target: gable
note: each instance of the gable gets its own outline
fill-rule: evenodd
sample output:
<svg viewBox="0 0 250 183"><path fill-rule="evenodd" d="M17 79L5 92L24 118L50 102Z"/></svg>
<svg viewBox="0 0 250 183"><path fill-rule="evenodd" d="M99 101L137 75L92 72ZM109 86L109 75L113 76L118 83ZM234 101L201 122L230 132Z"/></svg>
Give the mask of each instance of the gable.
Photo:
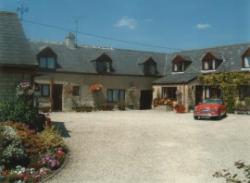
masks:
<svg viewBox="0 0 250 183"><path fill-rule="evenodd" d="M218 60L218 58L216 58L211 52L207 52L209 53L206 53L204 57L203 56L202 61L207 61Z"/></svg>
<svg viewBox="0 0 250 183"><path fill-rule="evenodd" d="M57 56L55 52L49 47L47 47L43 49L37 54L37 58L45 56L48 57L52 57L57 58Z"/></svg>

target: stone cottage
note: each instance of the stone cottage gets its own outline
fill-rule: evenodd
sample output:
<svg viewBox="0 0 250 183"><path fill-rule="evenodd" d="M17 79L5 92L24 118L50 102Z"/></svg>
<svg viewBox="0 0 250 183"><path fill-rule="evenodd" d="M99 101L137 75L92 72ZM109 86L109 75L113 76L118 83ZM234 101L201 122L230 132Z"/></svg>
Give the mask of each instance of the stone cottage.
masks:
<svg viewBox="0 0 250 183"><path fill-rule="evenodd" d="M201 83L197 79L200 75L221 72L239 72L250 73L250 43L204 49L184 51L173 53L160 53L108 48L101 48L83 45L76 45L74 34L70 33L68 35L62 43L40 42L28 41L25 36L22 26L16 14L9 12L0 12L0 100L14 97L17 84L22 81L29 81L33 83L37 83L40 93L39 99L41 108L45 108L54 111L71 111L76 106L94 106L98 102L104 104L118 105L122 103L128 107L136 109L150 109L152 105L152 100L158 98L175 100L183 105L188 109L198 103L203 99L211 97L221 97L221 91L216 86L207 86ZM240 94L243 97L250 97L250 84L242 87Z"/></svg>
<svg viewBox="0 0 250 183"><path fill-rule="evenodd" d="M41 90L40 105L45 107L49 105L53 111L67 111L72 110L73 105L82 105L93 106L95 102L93 94L90 89L91 85L98 84L102 86L103 103L110 103L115 105L122 101L127 105L135 109L150 109L152 102L152 82L162 76L165 62L165 54L127 50L104 48L98 48L76 45L74 35L70 33L65 39L64 43L29 42L36 57L39 69L35 78L35 82L39 84Z"/></svg>

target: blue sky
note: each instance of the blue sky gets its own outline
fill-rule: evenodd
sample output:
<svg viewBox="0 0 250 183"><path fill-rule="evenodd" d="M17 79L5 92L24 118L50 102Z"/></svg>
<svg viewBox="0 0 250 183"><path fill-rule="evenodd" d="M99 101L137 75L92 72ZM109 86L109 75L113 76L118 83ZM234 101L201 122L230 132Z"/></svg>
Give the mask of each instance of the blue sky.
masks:
<svg viewBox="0 0 250 183"><path fill-rule="evenodd" d="M41 23L73 29L75 29L74 19L79 18L79 31L104 36L130 41L138 42L166 47L184 49L189 49L209 47L220 45L250 42L250 0L39 0L23 0L29 8L29 11L24 15L24 19L30 20ZM62 41L67 33L62 30L58 30L33 24L23 21L23 23L27 37L33 40ZM111 46L116 48L120 48L167 52L172 50L162 48L141 46L132 44L128 44L87 36L79 33L78 39L80 43L85 44L105 46ZM20 0L0 0L0 6L1 10L6 10L15 11L20 4Z"/></svg>

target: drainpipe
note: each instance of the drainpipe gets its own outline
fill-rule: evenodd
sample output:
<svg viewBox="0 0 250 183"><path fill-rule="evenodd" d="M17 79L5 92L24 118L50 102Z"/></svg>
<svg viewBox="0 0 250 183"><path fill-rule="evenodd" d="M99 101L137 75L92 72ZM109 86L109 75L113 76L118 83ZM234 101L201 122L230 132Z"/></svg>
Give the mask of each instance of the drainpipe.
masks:
<svg viewBox="0 0 250 183"><path fill-rule="evenodd" d="M50 82L50 99L51 107L50 111L52 112L53 106L54 106L53 101L53 89L54 81L51 77Z"/></svg>

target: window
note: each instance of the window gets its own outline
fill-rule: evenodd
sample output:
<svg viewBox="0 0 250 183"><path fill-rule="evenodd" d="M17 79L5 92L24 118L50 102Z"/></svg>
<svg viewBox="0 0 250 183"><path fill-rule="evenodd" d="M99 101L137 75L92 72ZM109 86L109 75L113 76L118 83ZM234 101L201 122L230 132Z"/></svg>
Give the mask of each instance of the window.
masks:
<svg viewBox="0 0 250 183"><path fill-rule="evenodd" d="M107 61L97 61L96 64L96 68L98 73L107 73L111 72L111 63Z"/></svg>
<svg viewBox="0 0 250 183"><path fill-rule="evenodd" d="M163 87L162 90L162 98L175 99L176 99L176 97L177 87Z"/></svg>
<svg viewBox="0 0 250 183"><path fill-rule="evenodd" d="M242 100L247 97L250 97L250 85L242 85L244 86L240 86L239 94L241 95L239 95L241 100Z"/></svg>
<svg viewBox="0 0 250 183"><path fill-rule="evenodd" d="M72 95L75 96L80 96L80 87L78 86L73 86L73 90Z"/></svg>
<svg viewBox="0 0 250 183"><path fill-rule="evenodd" d="M202 70L205 71L213 71L217 69L221 64L223 61L223 60L222 56L217 53L218 54L214 53L211 53L209 52L203 57L202 62ZM216 55L218 56L215 56Z"/></svg>
<svg viewBox="0 0 250 183"><path fill-rule="evenodd" d="M49 97L50 95L50 85L48 84L40 84L40 92L42 97Z"/></svg>
<svg viewBox="0 0 250 183"><path fill-rule="evenodd" d="M216 68L216 61L214 60L210 60L212 61L203 61L203 68L201 69L206 70L215 70Z"/></svg>
<svg viewBox="0 0 250 183"><path fill-rule="evenodd" d="M204 86L203 91L203 95L205 99L210 98L221 98L221 91L219 87L217 86Z"/></svg>
<svg viewBox="0 0 250 183"><path fill-rule="evenodd" d="M242 56L242 68L245 68L250 69L250 48L248 48L244 53Z"/></svg>
<svg viewBox="0 0 250 183"><path fill-rule="evenodd" d="M173 68L173 72L184 72L185 68L184 65L185 67L184 63L174 63Z"/></svg>
<svg viewBox="0 0 250 183"><path fill-rule="evenodd" d="M144 65L144 74L147 75L156 75L157 74L156 65L152 63L148 64L150 63Z"/></svg>
<svg viewBox="0 0 250 183"><path fill-rule="evenodd" d="M114 71L114 69L112 67L112 60L107 54L103 53L102 55L95 60L93 60L95 63L96 71L99 73L109 73Z"/></svg>
<svg viewBox="0 0 250 183"><path fill-rule="evenodd" d="M246 56L248 57L244 57L244 62L243 67L246 68L250 68L250 56Z"/></svg>
<svg viewBox="0 0 250 183"><path fill-rule="evenodd" d="M115 102L124 101L125 99L125 90L119 89L108 89L107 92L107 101L110 102Z"/></svg>
<svg viewBox="0 0 250 183"><path fill-rule="evenodd" d="M191 63L191 58L190 58L186 56L176 55L174 59L172 61L172 72L184 72L192 62Z"/></svg>
<svg viewBox="0 0 250 183"><path fill-rule="evenodd" d="M43 69L54 69L56 68L56 64L57 56L54 52L50 47L48 47L44 48L39 54L38 52L37 58L39 65L40 68Z"/></svg>
<svg viewBox="0 0 250 183"><path fill-rule="evenodd" d="M55 69L55 62L56 64L55 58L51 57L40 57L39 60L39 64L40 68L45 69Z"/></svg>
<svg viewBox="0 0 250 183"><path fill-rule="evenodd" d="M144 68L144 75L146 75L151 76L156 75L158 74L156 62L151 58L145 62L143 66Z"/></svg>

